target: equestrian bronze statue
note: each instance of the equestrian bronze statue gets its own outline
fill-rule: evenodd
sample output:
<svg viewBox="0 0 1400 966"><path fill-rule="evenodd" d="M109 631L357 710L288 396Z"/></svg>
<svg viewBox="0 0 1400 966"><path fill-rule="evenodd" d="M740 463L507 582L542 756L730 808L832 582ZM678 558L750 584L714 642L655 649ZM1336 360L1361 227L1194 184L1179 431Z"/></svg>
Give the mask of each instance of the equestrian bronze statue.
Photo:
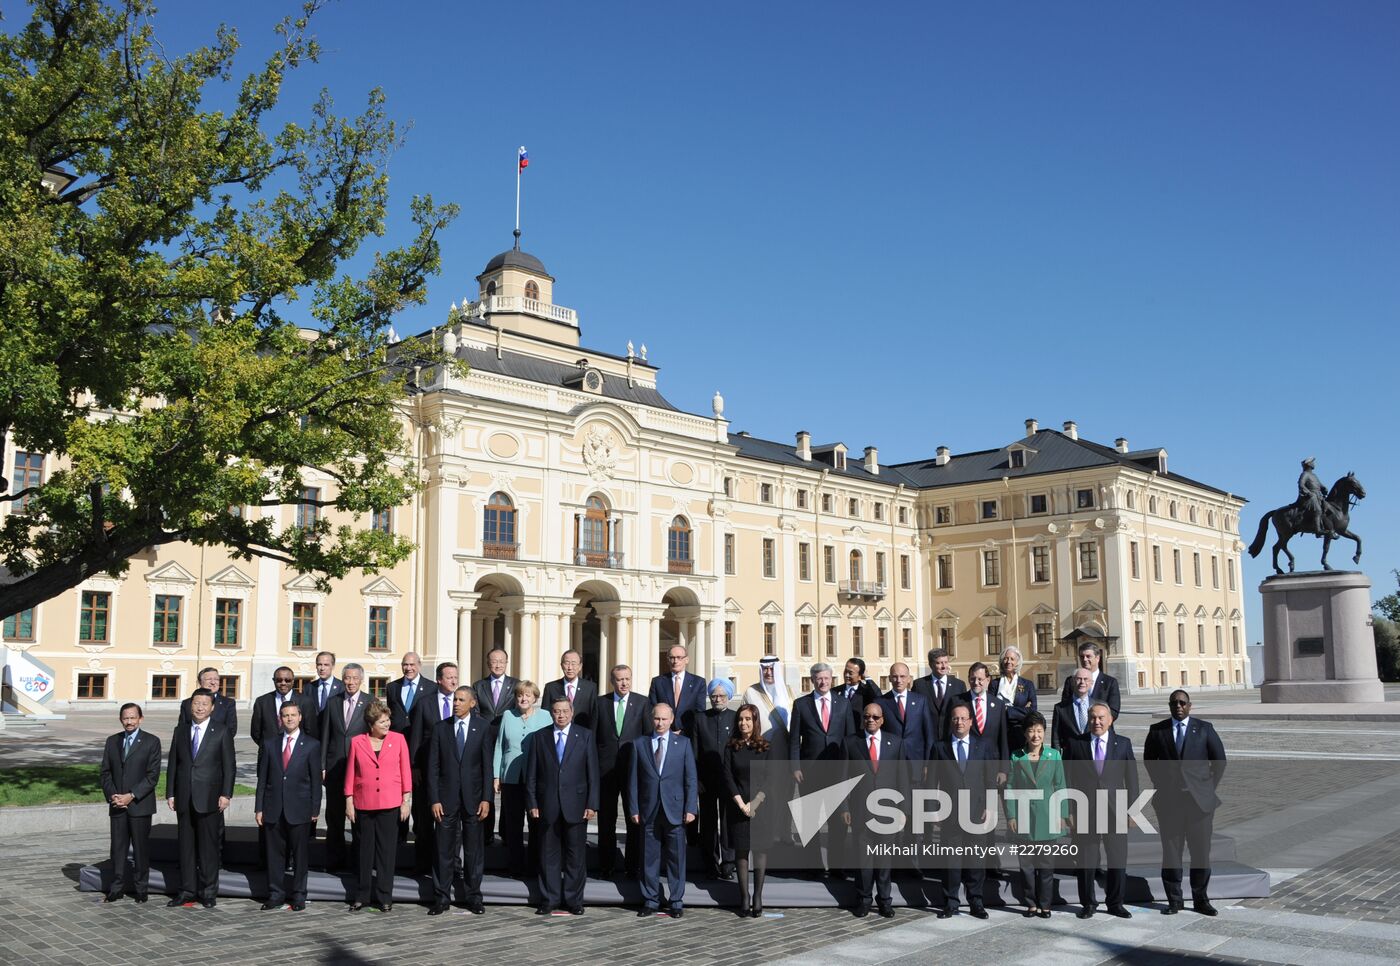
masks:
<svg viewBox="0 0 1400 966"><path fill-rule="evenodd" d="M1302 462L1303 470L1298 482L1299 495L1295 503L1268 512L1261 519L1256 537L1249 547L1250 557L1257 557L1264 546L1268 525L1271 519L1278 539L1273 546L1272 561L1276 574L1283 574L1278 559L1280 550L1287 556L1290 574L1295 568L1295 558L1288 548L1289 539L1296 534L1309 534L1323 538L1321 565L1324 570L1333 570L1327 562L1331 541L1344 536L1357 544L1353 562L1358 564L1361 556L1361 538L1349 530L1349 512L1365 495L1364 488L1352 472L1337 480L1330 490L1325 490L1314 472L1315 460L1309 457Z"/></svg>

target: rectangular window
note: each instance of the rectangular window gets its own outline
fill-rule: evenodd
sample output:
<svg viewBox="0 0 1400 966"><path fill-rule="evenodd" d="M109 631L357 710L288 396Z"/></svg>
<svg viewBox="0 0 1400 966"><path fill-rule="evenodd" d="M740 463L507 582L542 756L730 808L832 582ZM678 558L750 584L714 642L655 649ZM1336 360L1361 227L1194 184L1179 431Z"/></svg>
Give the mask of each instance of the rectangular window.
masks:
<svg viewBox="0 0 1400 966"><path fill-rule="evenodd" d="M109 632L109 624L111 605L111 596L109 592L83 591L81 597L79 643L110 643Z"/></svg>
<svg viewBox="0 0 1400 966"><path fill-rule="evenodd" d="M775 542L773 538L764 538L762 542L762 558L763 576L766 578L774 578L776 575L775 552Z"/></svg>
<svg viewBox="0 0 1400 966"><path fill-rule="evenodd" d="M853 517L859 517L859 502L857 498L850 498L848 501L848 516Z"/></svg>
<svg viewBox="0 0 1400 966"><path fill-rule="evenodd" d="M724 654L729 657L736 656L735 621L724 621Z"/></svg>
<svg viewBox="0 0 1400 966"><path fill-rule="evenodd" d="M1032 581L1036 583L1044 583L1050 581L1050 561L1049 548L1045 546L1032 546L1031 551L1031 563Z"/></svg>
<svg viewBox="0 0 1400 966"><path fill-rule="evenodd" d="M368 616L367 639L367 650L390 650L390 608L386 606L376 606L369 606Z"/></svg>
<svg viewBox="0 0 1400 966"><path fill-rule="evenodd" d="M901 656L905 658L912 658L912 633L910 628L901 628Z"/></svg>
<svg viewBox="0 0 1400 966"><path fill-rule="evenodd" d="M763 652L765 656L769 656L776 655L776 624L772 622L765 622L763 625Z"/></svg>
<svg viewBox="0 0 1400 966"><path fill-rule="evenodd" d="M107 675L103 673L79 673L77 683L77 698L100 700L107 698Z"/></svg>
<svg viewBox="0 0 1400 966"><path fill-rule="evenodd" d="M853 627L851 631L852 652L855 657L863 657L863 629L860 627Z"/></svg>
<svg viewBox="0 0 1400 966"><path fill-rule="evenodd" d="M1054 686L1054 679L1052 674L1046 673L1039 673L1036 678L1036 686L1038 691L1044 692L1053 690Z"/></svg>
<svg viewBox="0 0 1400 966"><path fill-rule="evenodd" d="M1162 669L1159 673L1160 686L1165 687L1168 685L1168 672Z"/></svg>
<svg viewBox="0 0 1400 966"><path fill-rule="evenodd" d="M1080 579L1089 580L1098 578L1098 568L1097 545L1093 542L1084 542L1079 544L1079 557Z"/></svg>
<svg viewBox="0 0 1400 966"><path fill-rule="evenodd" d="M1177 636L1178 640L1178 654L1186 654L1186 627L1184 623L1178 623L1178 632Z"/></svg>
<svg viewBox="0 0 1400 966"><path fill-rule="evenodd" d="M836 657L838 644L837 637L837 628L833 625L825 625L825 638L826 656L830 658Z"/></svg>
<svg viewBox="0 0 1400 966"><path fill-rule="evenodd" d="M1000 582L999 550L983 550L983 557L984 585L989 587L999 586Z"/></svg>
<svg viewBox="0 0 1400 966"><path fill-rule="evenodd" d="M1161 550L1160 545L1152 545L1151 549L1152 553L1153 581L1157 582L1161 582L1163 578L1162 573Z"/></svg>
<svg viewBox="0 0 1400 966"><path fill-rule="evenodd" d="M240 675L221 675L219 689L218 693L222 696L236 701L239 697Z"/></svg>
<svg viewBox="0 0 1400 966"><path fill-rule="evenodd" d="M985 500L981 502L981 519L986 520L994 520L998 518L998 504L996 500Z"/></svg>
<svg viewBox="0 0 1400 966"><path fill-rule="evenodd" d="M1172 552L1174 573L1174 582L1179 585L1183 583L1182 565L1181 552L1179 548L1174 548Z"/></svg>
<svg viewBox="0 0 1400 966"><path fill-rule="evenodd" d="M1129 542L1130 552L1130 559L1131 575L1132 579L1140 579L1140 570L1139 547L1137 540Z"/></svg>
<svg viewBox="0 0 1400 966"><path fill-rule="evenodd" d="M366 687L370 695L377 699L384 699L390 679L386 676L368 677Z"/></svg>
<svg viewBox="0 0 1400 966"><path fill-rule="evenodd" d="M3 623L3 636L4 640L23 641L34 641L34 608L28 608L6 618Z"/></svg>
<svg viewBox="0 0 1400 966"><path fill-rule="evenodd" d="M1197 623L1198 654L1206 654L1205 629L1205 624Z"/></svg>
<svg viewBox="0 0 1400 966"><path fill-rule="evenodd" d="M1025 464L1025 450L1012 450L1009 454L1009 468L1024 468Z"/></svg>
<svg viewBox="0 0 1400 966"><path fill-rule="evenodd" d="M766 504L771 504L773 501L773 488L771 484L763 482L760 486L760 502Z"/></svg>
<svg viewBox="0 0 1400 966"><path fill-rule="evenodd" d="M1223 655L1224 651L1223 638L1223 628L1218 624L1214 627L1215 652L1219 655Z"/></svg>
<svg viewBox="0 0 1400 966"><path fill-rule="evenodd" d="M952 508L950 504L945 506L940 506L935 508L935 525L950 525L952 522Z"/></svg>
<svg viewBox="0 0 1400 966"><path fill-rule="evenodd" d="M799 640L800 656L807 658L812 657L812 625L808 624L801 624L799 627Z"/></svg>
<svg viewBox="0 0 1400 966"><path fill-rule="evenodd" d="M950 657L955 657L956 653L956 641L954 629L950 627L939 627L939 646L947 652Z"/></svg>
<svg viewBox="0 0 1400 966"><path fill-rule="evenodd" d="M292 604L291 646L295 648L309 648L316 646L316 603L297 602Z"/></svg>
<svg viewBox="0 0 1400 966"><path fill-rule="evenodd" d="M884 504L878 502L873 505L874 519L877 521L884 521Z"/></svg>
<svg viewBox="0 0 1400 966"><path fill-rule="evenodd" d="M953 585L953 556L949 554L941 554L936 558L937 582L938 589L951 589Z"/></svg>
<svg viewBox="0 0 1400 966"><path fill-rule="evenodd" d="M811 581L811 545L805 542L798 545L799 579L803 581Z"/></svg>
<svg viewBox="0 0 1400 966"><path fill-rule="evenodd" d="M43 454L16 449L13 470L13 477L10 484L10 492L19 493L28 488L38 486L42 484ZM28 494L11 501L11 512L23 513L36 494Z"/></svg>
<svg viewBox="0 0 1400 966"><path fill-rule="evenodd" d="M905 525L908 521L908 515L906 507L900 506L897 511L898 524Z"/></svg>
<svg viewBox="0 0 1400 966"><path fill-rule="evenodd" d="M1147 686L1147 675L1145 671L1138 671L1138 687L1145 689Z"/></svg>
<svg viewBox="0 0 1400 966"><path fill-rule="evenodd" d="M1236 626L1232 626L1231 630L1232 646L1231 654L1240 655L1240 641L1239 628Z"/></svg>
<svg viewBox="0 0 1400 966"><path fill-rule="evenodd" d="M1228 589L1232 592L1236 590L1236 583L1235 568L1233 559L1227 559L1226 567L1227 565Z"/></svg>
<svg viewBox="0 0 1400 966"><path fill-rule="evenodd" d="M1188 671L1182 670L1180 674L1181 687L1186 687L1189 683Z"/></svg>
<svg viewBox="0 0 1400 966"><path fill-rule="evenodd" d="M1211 555L1211 571L1212 587L1218 590L1220 586L1219 575L1219 558L1215 555Z"/></svg>
<svg viewBox="0 0 1400 966"><path fill-rule="evenodd" d="M723 478L723 492L726 498L733 498L735 489L735 481L733 477L727 476Z"/></svg>
<svg viewBox="0 0 1400 966"><path fill-rule="evenodd" d="M809 494L807 489L798 489L796 492L796 505L798 509L806 509L808 505Z"/></svg>
<svg viewBox="0 0 1400 966"><path fill-rule="evenodd" d="M1198 551L1193 554L1193 571L1195 586L1202 587L1202 577L1201 556Z"/></svg>
<svg viewBox="0 0 1400 966"><path fill-rule="evenodd" d="M1003 628L999 625L989 625L985 628L986 648L986 653L990 655L998 655L1002 652L1003 632Z"/></svg>
<svg viewBox="0 0 1400 966"><path fill-rule="evenodd" d="M900 589L907 590L911 589L911 561L909 555L903 553L900 557Z"/></svg>
<svg viewBox="0 0 1400 966"><path fill-rule="evenodd" d="M296 515L296 526L304 528L313 526L319 519L321 507L312 502L302 502L297 504ZM303 501L315 501L320 499L320 488L311 487L302 489L301 496Z"/></svg>
<svg viewBox="0 0 1400 966"><path fill-rule="evenodd" d="M1165 626L1164 622L1156 622L1157 642L1157 650L1159 654L1166 654L1167 649L1166 645Z"/></svg>
<svg viewBox="0 0 1400 966"><path fill-rule="evenodd" d="M735 535L727 532L724 536L724 566L726 575L734 575L736 572L735 553Z"/></svg>
<svg viewBox="0 0 1400 966"><path fill-rule="evenodd" d="M834 583L836 579L835 547L828 545L823 547L823 580L827 583Z"/></svg>
<svg viewBox="0 0 1400 966"><path fill-rule="evenodd" d="M875 556L876 560L876 582L882 586L886 583L886 557L884 552L877 551Z"/></svg>
<svg viewBox="0 0 1400 966"><path fill-rule="evenodd" d="M156 700L172 700L179 697L179 676L171 674L158 674L151 677L150 698Z"/></svg>
<svg viewBox="0 0 1400 966"><path fill-rule="evenodd" d="M1095 507L1095 497L1094 490L1090 488L1085 488L1076 490L1076 507L1079 509L1090 509Z"/></svg>
<svg viewBox="0 0 1400 966"><path fill-rule="evenodd" d="M823 513L831 513L833 506L833 498L831 494L823 494L821 501L821 509Z"/></svg>
<svg viewBox="0 0 1400 966"><path fill-rule="evenodd" d="M236 647L240 645L241 617L241 609L242 601L238 599L218 598L215 602L215 607L213 631L214 635L213 642L215 646L223 646Z"/></svg>
<svg viewBox="0 0 1400 966"><path fill-rule="evenodd" d="M1044 514L1048 512L1048 496L1045 494L1034 494L1029 497L1029 514L1034 515Z"/></svg>
<svg viewBox="0 0 1400 966"><path fill-rule="evenodd" d="M371 530L379 532L389 534L393 533L392 518L392 509L374 510L371 515Z"/></svg>
<svg viewBox="0 0 1400 966"><path fill-rule="evenodd" d="M1145 653L1145 646L1143 621L1139 620L1134 620L1134 634L1135 652L1139 654Z"/></svg>
<svg viewBox="0 0 1400 966"><path fill-rule="evenodd" d="M152 639L152 644L180 644L179 628L182 597L170 595L157 595L155 598Z"/></svg>
<svg viewBox="0 0 1400 966"><path fill-rule="evenodd" d="M1053 655L1055 646L1053 623L1041 622L1035 625L1036 654Z"/></svg>

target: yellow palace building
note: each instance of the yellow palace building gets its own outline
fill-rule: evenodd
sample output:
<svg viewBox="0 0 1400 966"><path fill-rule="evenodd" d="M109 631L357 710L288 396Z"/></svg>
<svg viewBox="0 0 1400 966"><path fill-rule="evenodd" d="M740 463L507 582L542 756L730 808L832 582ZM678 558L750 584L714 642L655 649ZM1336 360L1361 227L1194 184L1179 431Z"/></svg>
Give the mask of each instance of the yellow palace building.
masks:
<svg viewBox="0 0 1400 966"><path fill-rule="evenodd" d="M751 684L762 655L781 657L791 687L803 687L808 666L860 656L882 686L894 661L906 661L923 674L929 648L947 648L957 674L1015 644L1026 656L1021 674L1056 693L1082 639L1107 648L1107 668L1128 692L1246 685L1238 523L1243 498L1168 470L1166 450L1090 442L1071 421L1054 430L1029 420L993 448L886 466L875 448L815 442L808 431L779 442L732 431L718 393L708 415L681 411L664 398L644 347L618 355L583 348L577 313L554 302L554 281L538 258L515 248L491 259L478 277L478 300L461 308L442 338L471 367L468 375L433 373L406 405L406 430L426 485L416 501L361 523L391 529L414 540L420 549L391 572L343 580L328 594L273 560L237 561L217 548L170 545L140 554L122 579L99 578L3 622L6 704L33 713L134 700L158 707L188 695L200 666L220 668L226 692L247 706L283 663L309 679L319 649L363 665L376 690L397 675L401 654L416 649L426 665L455 659L467 680L481 677L489 648L507 648L513 674L540 682L557 677L561 652L572 645L584 654L585 675L600 680L614 663L630 664L639 687L664 667L660 656L677 641L690 647L692 671ZM3 455L18 489L48 473L53 458L9 448ZM268 509L289 524L310 507ZM331 479L307 481L329 494Z"/></svg>

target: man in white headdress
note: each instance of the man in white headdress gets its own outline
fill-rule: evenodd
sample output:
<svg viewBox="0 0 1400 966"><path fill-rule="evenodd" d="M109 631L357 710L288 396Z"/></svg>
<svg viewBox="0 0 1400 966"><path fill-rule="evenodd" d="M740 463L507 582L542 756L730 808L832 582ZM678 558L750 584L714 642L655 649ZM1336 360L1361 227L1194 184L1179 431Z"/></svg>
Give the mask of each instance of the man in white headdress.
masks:
<svg viewBox="0 0 1400 966"><path fill-rule="evenodd" d="M786 744L792 699L787 689L781 664L776 656L765 656L760 661L760 680L746 689L743 698L744 703L755 705L760 711L766 724L762 736L771 743Z"/></svg>

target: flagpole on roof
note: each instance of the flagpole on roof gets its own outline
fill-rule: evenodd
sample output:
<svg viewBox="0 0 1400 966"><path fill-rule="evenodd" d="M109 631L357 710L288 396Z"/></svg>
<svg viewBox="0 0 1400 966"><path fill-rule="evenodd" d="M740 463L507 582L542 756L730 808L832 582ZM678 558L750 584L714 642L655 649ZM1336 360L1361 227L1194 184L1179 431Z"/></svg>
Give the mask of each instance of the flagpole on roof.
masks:
<svg viewBox="0 0 1400 966"><path fill-rule="evenodd" d="M521 173L528 162L526 148L522 146L518 150L517 167L517 180L515 226L514 233L515 242L514 246L515 250L519 250L519 241L521 233L520 226L520 204L521 182Z"/></svg>

